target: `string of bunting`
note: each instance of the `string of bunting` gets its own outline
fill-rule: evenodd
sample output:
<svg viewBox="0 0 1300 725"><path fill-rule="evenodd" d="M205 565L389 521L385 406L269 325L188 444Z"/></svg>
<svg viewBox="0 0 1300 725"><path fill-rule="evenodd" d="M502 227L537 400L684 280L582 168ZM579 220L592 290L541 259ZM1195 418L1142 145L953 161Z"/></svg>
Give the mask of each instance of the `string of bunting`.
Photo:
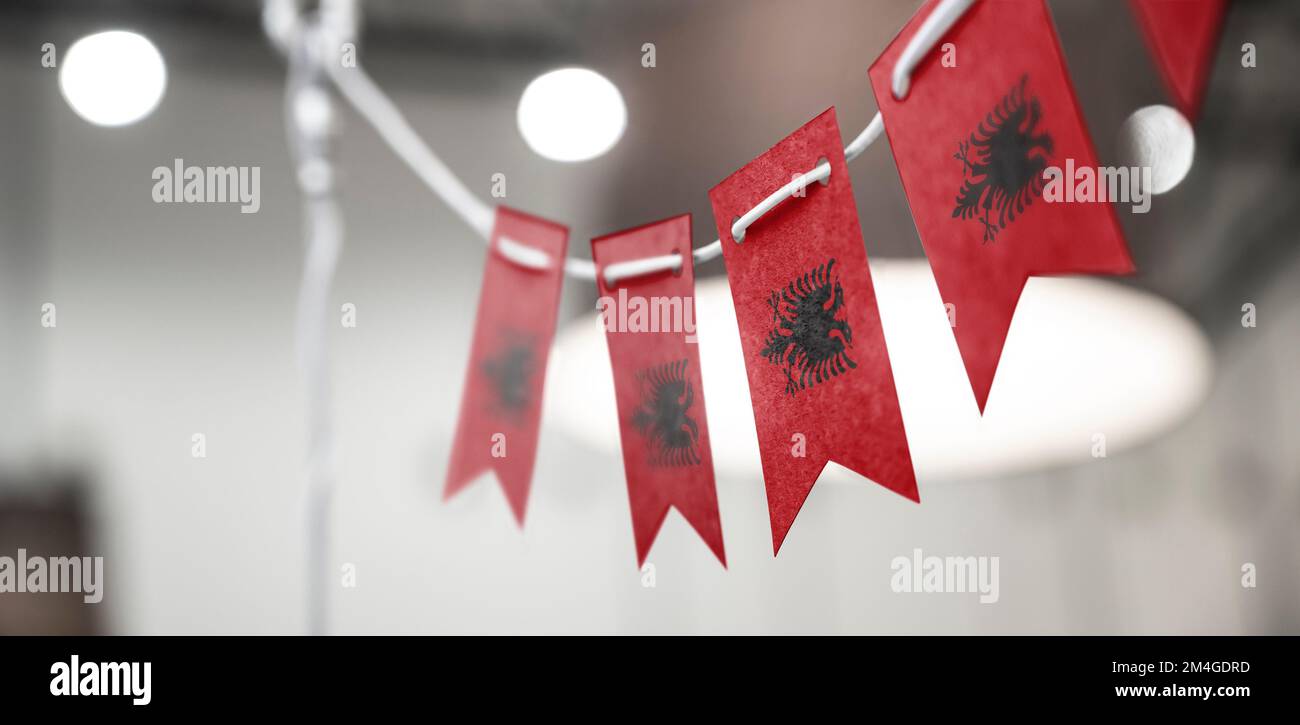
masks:
<svg viewBox="0 0 1300 725"><path fill-rule="evenodd" d="M1050 168L1071 160L1077 168L1099 164L1044 0L928 0L867 70L879 111L865 130L844 148L834 108L826 110L718 184L709 194L719 240L692 250L689 214L592 239L592 262L567 257L568 228L503 206L491 209L470 192L426 145L362 68L324 64L331 81L402 159L489 244L464 391L445 487L448 498L490 470L496 474L516 519L523 525L540 429L543 387L564 275L595 281L602 297L682 300L684 309L694 309L694 265L722 255L737 316L768 501L774 554L780 548L826 462L834 461L915 502L919 494L846 164L885 133L943 301L962 309L962 324L952 328L980 412L984 411L1019 297L1030 275L1130 274L1136 271L1112 204L1048 202L1042 199ZM697 346L684 329L625 332L606 324L638 565L644 561L670 508L678 510L725 567L725 557ZM1133 8L1177 103L1191 117L1199 107L1223 10L1223 0L1172 3L1132 0ZM1190 50L1179 44L1190 26L1196 29ZM962 63L945 63L945 55L959 47ZM798 456L791 453L795 435L803 442Z"/></svg>

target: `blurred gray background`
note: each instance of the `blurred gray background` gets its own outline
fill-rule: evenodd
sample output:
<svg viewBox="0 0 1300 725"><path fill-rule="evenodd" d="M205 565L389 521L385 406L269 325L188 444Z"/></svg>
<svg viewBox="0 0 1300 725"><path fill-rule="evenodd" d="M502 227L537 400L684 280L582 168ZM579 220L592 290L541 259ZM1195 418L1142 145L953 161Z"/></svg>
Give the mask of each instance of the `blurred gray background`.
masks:
<svg viewBox="0 0 1300 725"><path fill-rule="evenodd" d="M1200 322L1214 347L1216 375L1208 401L1182 425L1146 446L1089 465L1000 479L922 485L921 507L870 484L816 487L782 556L773 560L760 479L718 480L730 569L723 570L678 516L670 517L652 553L658 586L644 589L636 567L621 462L616 453L590 450L553 429L544 429L526 529L518 531L495 484L483 481L446 505L440 495L460 394L485 248L348 109L337 148L346 236L332 304L356 303L358 327L332 331L339 480L331 563L356 565L357 586L333 592L329 630L338 633L586 632L617 633L1300 633L1300 383L1295 372L1300 353L1300 95L1300 4L1282 1L1233 3L1226 18L1189 177L1145 216L1121 215L1140 273L1128 282L1170 299ZM52 614L0 593L0 632L293 633L305 630L302 511L305 410L292 333L301 263L300 202L284 138L284 63L265 40L254 0L18 2L0 8L0 504L1 516L0 556L23 546L106 556L105 603ZM477 194L487 198L493 172L508 175L509 205L570 224L572 254L587 257L591 237L689 210L698 246L711 240L710 187L831 104L849 138L876 112L865 71L920 3L904 0L723 1L453 0L430 2L365 1L361 59L418 130ZM1103 163L1115 163L1118 127L1134 108L1168 100L1126 2L1051 1L1072 76ZM167 93L151 117L123 129L91 126L70 110L40 58L43 42L65 49L81 35L115 27L147 34L167 60ZM521 89L543 70L570 63L593 67L619 85L629 109L628 132L609 154L584 164L554 164L531 153L515 128ZM871 257L923 257L889 151L882 141L849 167ZM913 551L1001 556L1001 602L982 607L972 595L902 596L889 591L890 559ZM261 166L261 212L244 215L231 205L153 204L151 170L178 157L191 164ZM561 323L591 310L593 285L567 282ZM1257 44L1258 68L1240 68L1241 43ZM657 43L657 68L641 68L641 43ZM1259 327L1240 326L1242 303L1258 305ZM44 302L57 303L58 328L40 326ZM39 538L51 517L66 524L67 537ZM1258 566L1258 588L1240 586L1244 562ZM207 435L207 458L191 458L191 435Z"/></svg>

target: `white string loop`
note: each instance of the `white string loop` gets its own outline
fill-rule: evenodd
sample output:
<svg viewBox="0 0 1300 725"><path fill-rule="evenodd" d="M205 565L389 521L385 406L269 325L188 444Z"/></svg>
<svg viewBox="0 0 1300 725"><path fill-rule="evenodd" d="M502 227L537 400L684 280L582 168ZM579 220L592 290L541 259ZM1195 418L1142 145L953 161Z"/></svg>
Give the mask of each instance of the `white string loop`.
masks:
<svg viewBox="0 0 1300 725"><path fill-rule="evenodd" d="M496 249L506 259L524 268L536 270L545 270L552 267L551 255L538 249L524 244L507 237L500 237L497 241Z"/></svg>
<svg viewBox="0 0 1300 725"><path fill-rule="evenodd" d="M739 218L732 224L731 231L733 239L737 244L743 242L747 228L751 225L760 217L770 211L786 199L798 195L802 195L803 191L810 183L822 181L829 178L831 171L829 161L823 161L812 170L797 176L784 186L771 194Z"/></svg>
<svg viewBox="0 0 1300 725"><path fill-rule="evenodd" d="M676 272L682 268L683 260L682 255L678 253L620 262L605 266L603 277L607 286L614 286L621 280L670 270Z"/></svg>

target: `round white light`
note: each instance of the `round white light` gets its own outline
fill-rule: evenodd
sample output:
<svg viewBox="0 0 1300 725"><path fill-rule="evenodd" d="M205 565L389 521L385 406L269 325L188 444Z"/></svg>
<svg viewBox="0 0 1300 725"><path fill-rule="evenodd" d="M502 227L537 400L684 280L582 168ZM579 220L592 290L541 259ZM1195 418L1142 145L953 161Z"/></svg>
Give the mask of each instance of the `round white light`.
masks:
<svg viewBox="0 0 1300 725"><path fill-rule="evenodd" d="M566 68L546 73L533 80L525 89L520 100L517 117L521 135L533 151L548 159L567 162L585 161L602 155L616 144L625 129L627 118L626 106L615 84L596 72L581 68Z"/></svg>
<svg viewBox="0 0 1300 725"><path fill-rule="evenodd" d="M1132 113L1121 127L1121 153L1129 166L1152 168L1151 189L1155 194L1162 194L1172 189L1184 179L1193 164L1195 145L1194 131L1186 118L1174 108L1166 105L1153 105L1141 108Z"/></svg>
<svg viewBox="0 0 1300 725"><path fill-rule="evenodd" d="M1029 279L1015 314L984 415L980 415L929 265L925 260L882 260L871 260L872 276L915 470L922 487L931 482L1000 476L1092 461L1097 434L1105 434L1108 454L1131 448L1166 431L1190 414L1208 393L1213 361L1204 334L1183 312L1157 296L1096 278L1036 277ZM761 478L760 460L747 381L731 295L725 279L711 279L697 284L697 328L713 457L718 476ZM561 331L552 355L544 417L596 449L618 454L619 446L612 377L600 316L591 315ZM862 481L861 476L831 465L822 478L829 481Z"/></svg>
<svg viewBox="0 0 1300 725"><path fill-rule="evenodd" d="M82 37L69 48L62 60L59 78L60 88L65 99L75 112L85 120L101 126L120 126L138 121L153 111L162 97L166 83L166 72L162 56L148 39L138 34L125 31L106 31Z"/></svg>

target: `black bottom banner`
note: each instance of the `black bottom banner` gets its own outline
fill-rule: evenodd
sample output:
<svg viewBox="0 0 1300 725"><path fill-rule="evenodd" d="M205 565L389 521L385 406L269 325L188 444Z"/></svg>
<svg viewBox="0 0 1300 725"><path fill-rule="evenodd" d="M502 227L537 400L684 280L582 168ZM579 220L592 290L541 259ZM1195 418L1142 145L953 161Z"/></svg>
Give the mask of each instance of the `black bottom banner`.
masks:
<svg viewBox="0 0 1300 725"><path fill-rule="evenodd" d="M105 711L208 715L288 709L295 713L386 712L417 706L423 714L459 716L471 699L496 717L503 705L546 712L565 702L586 706L598 699L628 698L645 712L662 712L665 720L684 717L681 687L690 682L691 698L789 709L842 707L851 699L873 710L886 702L982 712L1015 712L1020 704L1107 706L1123 712L1134 707L1187 710L1275 706L1294 697L1294 638L1072 637L700 638L471 638L111 637L97 638L13 637L0 639L0 692L6 705L37 708L45 714Z"/></svg>

